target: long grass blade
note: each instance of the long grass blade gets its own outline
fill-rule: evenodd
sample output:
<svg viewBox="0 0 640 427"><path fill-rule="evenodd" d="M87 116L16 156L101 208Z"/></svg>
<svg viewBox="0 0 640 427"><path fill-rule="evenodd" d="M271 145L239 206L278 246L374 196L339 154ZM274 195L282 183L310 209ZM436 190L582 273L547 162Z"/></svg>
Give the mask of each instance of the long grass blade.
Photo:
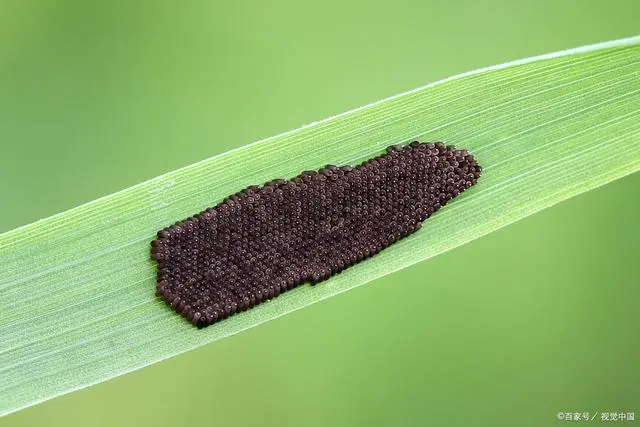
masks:
<svg viewBox="0 0 640 427"><path fill-rule="evenodd" d="M0 235L0 414L6 414L47 399L111 378L228 336L361 285L382 276L447 251L568 198L634 172L640 168L640 36L518 61L460 75L267 139L172 172L60 214ZM293 176L302 170L318 168L326 164L354 164L381 153L387 145L415 140L441 140L469 149L485 168L480 182L426 222L422 230L372 258L315 287L302 286L260 306L202 330L192 327L155 297L155 268L149 257L149 242L158 229L213 205L232 192L275 178Z"/></svg>

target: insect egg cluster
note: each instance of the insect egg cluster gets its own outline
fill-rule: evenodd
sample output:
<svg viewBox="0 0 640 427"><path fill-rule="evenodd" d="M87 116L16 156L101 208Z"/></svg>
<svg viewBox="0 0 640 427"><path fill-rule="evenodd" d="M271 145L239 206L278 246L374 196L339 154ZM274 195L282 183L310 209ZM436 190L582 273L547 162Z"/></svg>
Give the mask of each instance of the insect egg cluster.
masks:
<svg viewBox="0 0 640 427"><path fill-rule="evenodd" d="M354 167L329 165L317 171L306 171L289 180L277 179L260 186L251 186L228 197L219 204L158 232L158 238L151 242L151 255L157 262L157 294L192 323L200 327L212 324L240 311L246 310L305 282L317 283L369 257L419 229L423 221L455 197L476 183L480 176L481 168L470 153L442 143L421 143L417 141L405 146L391 146L383 154Z"/></svg>

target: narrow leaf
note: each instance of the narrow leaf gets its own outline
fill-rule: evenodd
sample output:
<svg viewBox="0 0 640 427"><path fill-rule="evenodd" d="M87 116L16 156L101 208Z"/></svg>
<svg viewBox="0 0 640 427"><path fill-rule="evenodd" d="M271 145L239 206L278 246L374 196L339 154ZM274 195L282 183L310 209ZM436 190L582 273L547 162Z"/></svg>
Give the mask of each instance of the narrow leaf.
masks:
<svg viewBox="0 0 640 427"><path fill-rule="evenodd" d="M458 246L561 201L638 170L640 166L640 36L510 63L459 75L202 161L38 222L0 235L0 338L0 415L125 373L241 331L355 287ZM316 286L301 286L257 307L202 330L195 329L155 296L155 266L149 256L149 243L157 230L218 203L222 198L249 185L332 164L355 164L381 153L387 145L415 140L426 141L441 140L469 149L484 168L480 182L424 223L423 229L372 258Z"/></svg>

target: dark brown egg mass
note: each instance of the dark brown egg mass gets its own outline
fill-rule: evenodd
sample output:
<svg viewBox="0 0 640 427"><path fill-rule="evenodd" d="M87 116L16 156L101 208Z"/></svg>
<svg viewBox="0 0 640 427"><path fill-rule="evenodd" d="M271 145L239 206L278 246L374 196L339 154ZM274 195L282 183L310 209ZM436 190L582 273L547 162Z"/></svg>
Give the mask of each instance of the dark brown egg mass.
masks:
<svg viewBox="0 0 640 427"><path fill-rule="evenodd" d="M315 284L372 255L419 229L423 221L456 196L476 183L480 176L481 168L469 152L439 143L414 143L404 146L390 146L386 153L354 167L329 165L317 171L305 171L291 180L277 179L260 186L251 186L227 198L218 205L160 231L157 239L151 242L151 255L157 262L157 294L192 323L200 327L212 324L240 311L246 310L305 282Z"/></svg>

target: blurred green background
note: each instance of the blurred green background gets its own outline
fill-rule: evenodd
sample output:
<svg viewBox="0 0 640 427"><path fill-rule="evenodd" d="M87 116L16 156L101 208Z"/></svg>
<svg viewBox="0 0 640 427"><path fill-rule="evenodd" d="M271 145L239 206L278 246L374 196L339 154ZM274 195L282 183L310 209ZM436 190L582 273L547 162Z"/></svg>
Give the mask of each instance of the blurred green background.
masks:
<svg viewBox="0 0 640 427"><path fill-rule="evenodd" d="M47 402L0 419L1 426L182 425L400 426L404 425L503 426L557 425L556 412L634 411L640 420L640 276L637 263L640 250L640 174L636 174L564 203L451 252L241 334L116 379ZM67 209L176 168L280 132L460 72L533 55L640 33L640 1L598 1L337 1L310 2L276 1L209 2L201 1L6 1L0 3L0 232Z"/></svg>

